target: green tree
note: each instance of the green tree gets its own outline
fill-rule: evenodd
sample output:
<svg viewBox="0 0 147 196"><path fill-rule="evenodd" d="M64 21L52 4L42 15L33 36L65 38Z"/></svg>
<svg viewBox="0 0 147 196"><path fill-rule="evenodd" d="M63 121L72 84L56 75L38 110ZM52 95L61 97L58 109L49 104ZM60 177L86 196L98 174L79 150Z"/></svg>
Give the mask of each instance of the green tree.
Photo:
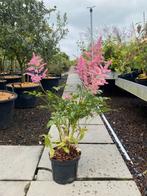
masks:
<svg viewBox="0 0 147 196"><path fill-rule="evenodd" d="M49 73L54 74L58 74L58 75L68 70L71 65L71 60L70 60L68 55L66 53L59 51L54 55L53 55L49 63L48 62L48 67Z"/></svg>
<svg viewBox="0 0 147 196"><path fill-rule="evenodd" d="M0 47L4 52L8 59L16 59L20 66L21 71L23 74L26 64L31 57L33 52L38 53L45 59L50 59L52 55L56 52L57 45L59 41L63 38L67 31L66 27L66 14L62 18L58 12L57 15L56 25L53 26L49 25L49 20L52 12L56 12L56 8L48 9L44 6L43 1L31 0L1 0L0 3Z"/></svg>

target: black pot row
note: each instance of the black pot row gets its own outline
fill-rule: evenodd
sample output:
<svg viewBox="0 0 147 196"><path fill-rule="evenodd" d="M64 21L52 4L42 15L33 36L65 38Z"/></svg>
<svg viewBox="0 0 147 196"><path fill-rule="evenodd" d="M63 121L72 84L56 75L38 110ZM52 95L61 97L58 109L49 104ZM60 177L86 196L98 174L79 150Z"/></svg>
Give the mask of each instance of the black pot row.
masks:
<svg viewBox="0 0 147 196"><path fill-rule="evenodd" d="M3 89L4 92L9 92L14 94L16 98L11 100L1 101L0 102L0 129L3 129L8 127L10 123L12 115L13 108L14 106L17 108L32 108L36 106L37 99L36 96L30 94L30 92L39 90L39 84L38 86L28 87L18 87L16 88L12 86L14 85L6 84L9 82L5 80L0 80L0 93ZM55 78L51 79L44 79L42 82L43 88L46 90L52 90L53 86L58 86L59 82L59 78Z"/></svg>
<svg viewBox="0 0 147 196"><path fill-rule="evenodd" d="M58 86L59 82L59 81L61 77L52 77L48 78L42 79L41 83L45 91L46 90L52 90L54 86ZM16 77L4 79L3 77L0 77L0 90L6 90L6 85L10 83L14 83L21 82L21 76L16 76Z"/></svg>
<svg viewBox="0 0 147 196"><path fill-rule="evenodd" d="M147 79L141 79L137 78L140 73L141 75L141 71L135 70L137 71L134 71L131 73L122 74L117 77L122 78L130 81L135 82L139 84L147 86Z"/></svg>

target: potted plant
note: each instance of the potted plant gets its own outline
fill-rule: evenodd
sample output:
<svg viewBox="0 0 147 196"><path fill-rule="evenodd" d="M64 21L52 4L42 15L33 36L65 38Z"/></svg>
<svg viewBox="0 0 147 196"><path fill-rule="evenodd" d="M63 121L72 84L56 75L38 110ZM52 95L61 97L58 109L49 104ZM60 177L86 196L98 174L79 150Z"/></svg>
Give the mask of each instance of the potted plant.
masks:
<svg viewBox="0 0 147 196"><path fill-rule="evenodd" d="M17 97L18 96L14 93L8 91L4 91L0 90L0 129L4 129L8 127L10 124L12 118L14 103L14 101Z"/></svg>
<svg viewBox="0 0 147 196"><path fill-rule="evenodd" d="M15 67L16 62L15 57L13 53L8 53L7 55L6 51L2 50L1 54L2 56L0 60L0 80L6 80L6 84L14 82L19 82L21 81L21 77L18 73L17 75L16 69L16 65Z"/></svg>
<svg viewBox="0 0 147 196"><path fill-rule="evenodd" d="M120 33L119 29L118 29L115 27L111 33L107 36L103 43L104 55L106 60L111 60L112 62L111 66L110 67L111 70L116 72L119 74L118 77L128 80L133 81L135 81L135 79L139 74L140 72L134 62L134 59L136 47L136 41L134 41L132 34L131 34L128 32Z"/></svg>
<svg viewBox="0 0 147 196"><path fill-rule="evenodd" d="M147 31L146 27L147 23L142 24L144 25L138 24L137 27L137 31L134 29L135 38L133 42L132 53L133 60L132 63L134 67L137 71L136 77L135 81L140 84L145 85L147 85L147 59L146 55L147 51Z"/></svg>
<svg viewBox="0 0 147 196"><path fill-rule="evenodd" d="M77 92L66 95L63 98L59 97L54 93L50 91L36 92L36 96L42 96L45 101L47 108L52 109L52 116L47 125L49 127L55 125L58 131L59 138L55 141L52 137L50 133L44 136L44 140L45 146L50 147L49 156L51 161L54 181L60 184L64 184L73 182L76 178L77 169L79 158L80 160L81 152L77 147L77 145L81 139L82 140L87 130L86 127L81 127L79 123L79 119L91 117L95 114L100 114L108 110L106 105L105 98L100 95L99 87L105 84L107 75L110 71L108 68L111 62L105 62L102 54L102 50L101 39L99 39L92 49L93 51L93 59L91 55L91 51L87 51L82 55L78 59L77 63L76 70L82 82L82 85L77 87ZM34 77L34 75L31 76Z"/></svg>
<svg viewBox="0 0 147 196"><path fill-rule="evenodd" d="M31 76L33 75L32 80L32 82L15 83L11 83L6 85L8 90L10 90L16 92L18 95L18 97L15 102L15 106L19 108L27 108L34 107L36 104L36 96L30 93L39 89L40 84L37 83L39 77L39 81L40 80L46 76L47 69L44 69L45 64L44 64L42 59L41 57L36 55L33 53L32 59L30 60L28 64L28 68L26 69L26 73L23 74ZM35 66L35 70L34 68Z"/></svg>
<svg viewBox="0 0 147 196"><path fill-rule="evenodd" d="M46 90L53 90L53 87L57 87L59 84L59 82L61 78L63 72L67 71L70 66L70 62L69 57L63 52L59 52L59 51L54 55L53 55L51 59L47 64L48 72L47 76L43 79L42 79L41 83L45 91Z"/></svg>
<svg viewBox="0 0 147 196"><path fill-rule="evenodd" d="M9 65L5 66L7 65L5 65L6 61L7 60L8 64L10 61L12 65L13 61L8 60L10 59L6 59L6 57L6 55L5 55L3 50L1 50L0 53L0 90L2 90L6 89L6 84L8 83L15 82L19 82L21 79L21 77L17 75L17 76L13 74L10 74L10 72L6 71L5 67L8 67L9 69Z"/></svg>
<svg viewBox="0 0 147 196"><path fill-rule="evenodd" d="M135 81L140 84L145 85L147 86L147 59L146 55L147 51L147 40L143 39L142 41L139 41L135 44L137 45L136 49L134 53L135 54L134 57L134 62L135 66L139 69L137 70L140 70L140 72L136 78L136 80Z"/></svg>

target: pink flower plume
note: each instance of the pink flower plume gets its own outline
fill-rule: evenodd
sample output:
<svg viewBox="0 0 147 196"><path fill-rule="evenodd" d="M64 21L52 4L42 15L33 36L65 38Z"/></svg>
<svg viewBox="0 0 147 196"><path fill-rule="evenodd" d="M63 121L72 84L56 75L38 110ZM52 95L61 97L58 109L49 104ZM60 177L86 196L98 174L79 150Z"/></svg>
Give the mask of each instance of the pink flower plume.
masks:
<svg viewBox="0 0 147 196"><path fill-rule="evenodd" d="M41 80L46 77L46 75L48 70L49 69L45 68L46 63L43 63L43 59L40 56L36 55L35 54L34 52L32 58L29 62L28 65L29 66L26 70L26 73L24 73L30 76L31 76L32 83L33 82L37 83Z"/></svg>
<svg viewBox="0 0 147 196"><path fill-rule="evenodd" d="M107 75L110 72L109 67L111 63L111 61L107 61L107 62L104 60L102 48L102 38L101 36L98 40L89 51L84 52L77 60L76 70L85 87L90 90L93 94L96 94L100 86L101 86L108 83L106 81ZM92 52L93 54L93 59L92 56Z"/></svg>

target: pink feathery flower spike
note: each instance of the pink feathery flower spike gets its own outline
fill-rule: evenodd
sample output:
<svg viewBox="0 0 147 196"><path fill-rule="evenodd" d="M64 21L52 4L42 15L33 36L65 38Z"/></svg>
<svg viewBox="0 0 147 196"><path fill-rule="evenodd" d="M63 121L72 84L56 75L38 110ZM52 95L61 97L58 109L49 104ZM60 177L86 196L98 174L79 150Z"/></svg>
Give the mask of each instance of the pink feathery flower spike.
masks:
<svg viewBox="0 0 147 196"><path fill-rule="evenodd" d="M110 72L109 67L111 63L111 61L107 61L107 62L104 60L102 48L102 37L100 37L96 43L96 44L93 45L93 48L90 48L90 50L83 53L77 60L76 70L85 87L89 90L94 94L96 94L101 85L107 84L106 80L107 76L108 73ZM93 59L92 56L92 52L90 51L93 51Z"/></svg>
<svg viewBox="0 0 147 196"><path fill-rule="evenodd" d="M31 76L32 83L33 82L37 83L40 82L44 77L45 79L48 70L49 69L45 68L45 65L47 64L43 63L43 59L40 56L36 55L35 54L34 52L32 58L28 64L29 67L26 69L26 73L24 73L30 76Z"/></svg>

